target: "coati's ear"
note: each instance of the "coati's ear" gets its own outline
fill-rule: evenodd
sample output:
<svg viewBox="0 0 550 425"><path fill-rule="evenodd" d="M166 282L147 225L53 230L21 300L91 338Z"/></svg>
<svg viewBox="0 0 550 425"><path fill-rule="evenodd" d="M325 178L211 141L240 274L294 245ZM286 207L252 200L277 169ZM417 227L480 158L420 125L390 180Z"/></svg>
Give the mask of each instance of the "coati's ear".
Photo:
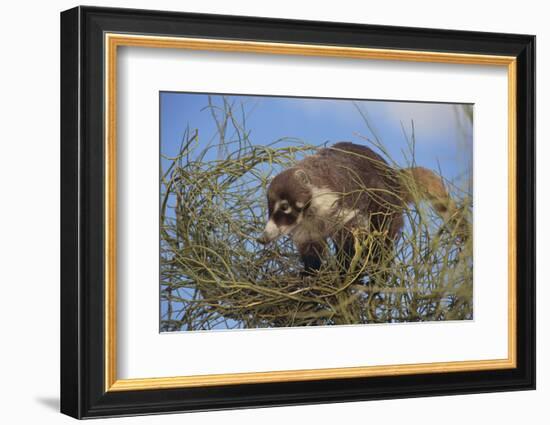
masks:
<svg viewBox="0 0 550 425"><path fill-rule="evenodd" d="M300 183L305 186L306 186L311 183L309 177L305 171L301 169L297 169L299 170L295 171L295 176Z"/></svg>

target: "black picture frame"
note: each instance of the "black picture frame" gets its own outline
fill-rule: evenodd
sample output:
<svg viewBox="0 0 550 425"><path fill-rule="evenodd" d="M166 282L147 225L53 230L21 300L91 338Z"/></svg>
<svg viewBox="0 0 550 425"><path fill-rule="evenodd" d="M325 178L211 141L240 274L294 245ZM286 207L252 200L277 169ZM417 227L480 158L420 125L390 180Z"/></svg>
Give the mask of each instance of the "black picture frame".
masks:
<svg viewBox="0 0 550 425"><path fill-rule="evenodd" d="M305 404L535 389L535 37L530 35L489 33L382 26L154 11L87 7L77 7L61 13L61 412L76 418L83 418L252 407ZM285 382L129 391L105 391L104 286L105 256L104 179L105 175L104 150L104 36L106 32L290 43L513 56L517 59L517 312L517 367L512 369Z"/></svg>

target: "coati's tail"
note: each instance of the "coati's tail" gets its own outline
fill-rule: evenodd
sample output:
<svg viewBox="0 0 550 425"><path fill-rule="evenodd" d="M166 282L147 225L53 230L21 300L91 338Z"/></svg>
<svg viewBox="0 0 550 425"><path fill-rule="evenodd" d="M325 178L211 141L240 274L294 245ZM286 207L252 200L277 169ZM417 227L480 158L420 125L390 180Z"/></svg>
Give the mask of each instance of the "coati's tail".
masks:
<svg viewBox="0 0 550 425"><path fill-rule="evenodd" d="M403 192L402 198L408 205L418 199L424 199L429 201L437 213L441 216L445 223L456 231L462 239L466 236L466 223L461 213L447 191L443 182L442 178L430 170L422 167L413 167L400 170Z"/></svg>
<svg viewBox="0 0 550 425"><path fill-rule="evenodd" d="M441 178L432 171L422 167L412 167L412 168L401 169L403 186L403 200L407 203L411 203L418 199L425 199L429 201L437 212L445 218L457 208L448 194Z"/></svg>

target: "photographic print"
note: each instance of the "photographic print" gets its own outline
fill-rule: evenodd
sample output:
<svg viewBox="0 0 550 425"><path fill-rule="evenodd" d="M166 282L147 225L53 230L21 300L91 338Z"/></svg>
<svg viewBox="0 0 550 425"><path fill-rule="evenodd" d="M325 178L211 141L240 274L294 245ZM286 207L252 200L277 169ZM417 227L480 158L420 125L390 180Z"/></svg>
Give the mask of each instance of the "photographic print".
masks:
<svg viewBox="0 0 550 425"><path fill-rule="evenodd" d="M171 92L160 92L160 328L161 332L439 321L473 319L472 180L473 104L460 104Z"/></svg>

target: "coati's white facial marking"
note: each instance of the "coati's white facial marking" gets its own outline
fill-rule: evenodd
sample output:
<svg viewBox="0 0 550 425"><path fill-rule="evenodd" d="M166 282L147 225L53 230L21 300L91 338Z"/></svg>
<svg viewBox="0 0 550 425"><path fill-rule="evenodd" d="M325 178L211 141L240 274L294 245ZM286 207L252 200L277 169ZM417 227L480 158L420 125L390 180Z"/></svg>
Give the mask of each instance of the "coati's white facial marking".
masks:
<svg viewBox="0 0 550 425"><path fill-rule="evenodd" d="M290 226L282 225L278 226L273 219L269 219L264 229L262 238L264 243L271 242L275 240L281 236L288 234L297 226L298 222L294 225Z"/></svg>
<svg viewBox="0 0 550 425"><path fill-rule="evenodd" d="M288 214L293 211L292 210L288 201L286 200L281 200L276 202L273 211L273 213L280 211L285 212L283 213Z"/></svg>
<svg viewBox="0 0 550 425"><path fill-rule="evenodd" d="M264 235L266 240L273 240L279 236L280 236L281 232L279 228L271 218L267 223L264 230Z"/></svg>

